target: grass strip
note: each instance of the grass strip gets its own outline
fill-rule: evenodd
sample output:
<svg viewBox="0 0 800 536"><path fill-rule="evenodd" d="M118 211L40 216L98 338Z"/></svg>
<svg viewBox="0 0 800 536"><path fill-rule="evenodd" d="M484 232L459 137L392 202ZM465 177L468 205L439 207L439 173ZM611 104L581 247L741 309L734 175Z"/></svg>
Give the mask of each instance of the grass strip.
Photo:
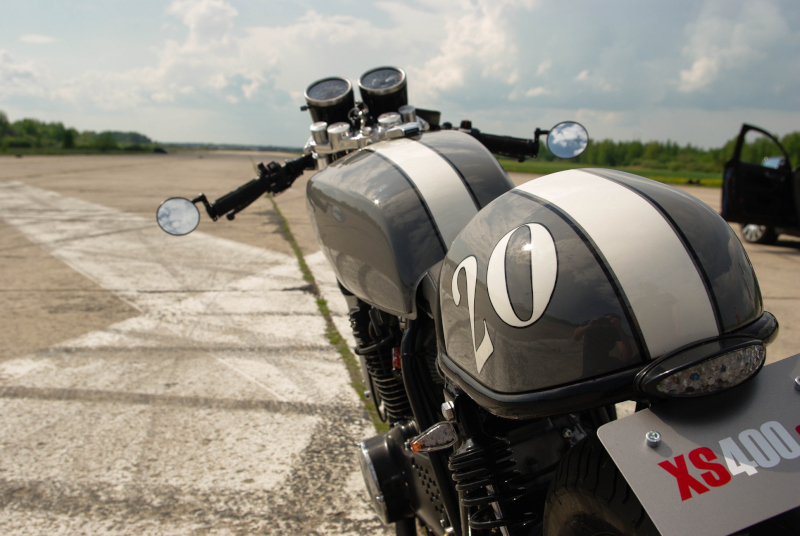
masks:
<svg viewBox="0 0 800 536"><path fill-rule="evenodd" d="M333 321L332 314L327 302L322 296L313 274L304 259L303 254L290 228L288 221L282 213L272 195L267 195L281 221L281 229L295 254L304 279L310 286L315 297L318 308L325 321L326 327L326 336L330 344L336 349L345 365L350 378L350 384L364 405L374 426L379 433L388 431L389 427L387 423L381 421L372 400L365 396L365 388L363 384L359 362L348 346L346 339L340 334Z"/></svg>
<svg viewBox="0 0 800 536"><path fill-rule="evenodd" d="M722 181L721 174L697 171L656 169L632 166L610 167L608 168L643 176L659 182L671 184L687 184L711 187L722 187ZM571 169L590 168L598 168L603 166L590 165L567 162L552 162L533 160L527 160L521 163L515 160L506 158L498 158L499 163L508 172L516 172L542 174L547 174Z"/></svg>

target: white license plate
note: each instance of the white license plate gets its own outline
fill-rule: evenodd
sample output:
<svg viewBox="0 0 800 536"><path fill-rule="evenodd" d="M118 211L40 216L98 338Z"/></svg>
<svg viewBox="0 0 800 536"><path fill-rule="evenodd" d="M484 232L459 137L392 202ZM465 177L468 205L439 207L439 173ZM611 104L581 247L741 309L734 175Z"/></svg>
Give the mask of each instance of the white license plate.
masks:
<svg viewBox="0 0 800 536"><path fill-rule="evenodd" d="M800 354L768 365L753 379L731 391L691 400L671 401L608 424L598 430L599 438L663 536L698 534L710 536L730 534L800 506L800 392L794 388L795 378L800 376ZM655 449L646 445L646 433L656 430L661 436L661 442Z"/></svg>

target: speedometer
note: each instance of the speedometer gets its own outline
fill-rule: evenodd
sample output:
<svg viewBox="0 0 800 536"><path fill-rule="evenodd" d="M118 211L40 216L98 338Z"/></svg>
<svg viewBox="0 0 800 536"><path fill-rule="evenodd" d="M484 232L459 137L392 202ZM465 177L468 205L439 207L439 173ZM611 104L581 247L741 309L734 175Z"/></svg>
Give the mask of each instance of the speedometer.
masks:
<svg viewBox="0 0 800 536"><path fill-rule="evenodd" d="M378 68L368 72L362 76L359 83L362 94L364 90L373 95L390 93L405 83L405 75L403 71L399 69L391 67Z"/></svg>
<svg viewBox="0 0 800 536"><path fill-rule="evenodd" d="M393 67L379 67L367 71L359 80L359 88L362 99L369 109L371 116L376 118L385 112L396 112L399 108L407 103L406 76L403 70Z"/></svg>

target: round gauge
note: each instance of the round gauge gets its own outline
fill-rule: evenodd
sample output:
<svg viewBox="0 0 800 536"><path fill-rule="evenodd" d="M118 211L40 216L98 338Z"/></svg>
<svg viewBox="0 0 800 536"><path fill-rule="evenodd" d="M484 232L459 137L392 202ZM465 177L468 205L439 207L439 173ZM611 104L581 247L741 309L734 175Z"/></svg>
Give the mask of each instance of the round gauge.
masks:
<svg viewBox="0 0 800 536"><path fill-rule="evenodd" d="M367 72L359 79L359 86L363 94L367 93L371 95L382 95L392 93L404 87L406 78L404 72L400 69L392 67L380 67Z"/></svg>
<svg viewBox="0 0 800 536"><path fill-rule="evenodd" d="M346 99L348 94L352 92L352 86L350 82L344 78L334 77L330 77L316 82L310 85L306 91L305 98L310 105L323 106L331 106L339 103Z"/></svg>

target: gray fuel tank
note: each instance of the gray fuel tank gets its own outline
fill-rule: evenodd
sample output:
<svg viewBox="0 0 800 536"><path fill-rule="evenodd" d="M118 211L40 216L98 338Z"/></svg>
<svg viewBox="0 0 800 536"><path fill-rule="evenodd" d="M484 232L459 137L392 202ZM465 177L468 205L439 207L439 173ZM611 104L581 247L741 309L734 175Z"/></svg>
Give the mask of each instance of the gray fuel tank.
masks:
<svg viewBox="0 0 800 536"><path fill-rule="evenodd" d="M310 179L307 188L307 207L318 242L342 285L361 299L383 310L405 317L415 317L414 294L417 283L426 270L441 260L458 234L477 212L497 197L513 188L512 182L489 151L471 136L457 131L443 131L423 134L418 140L404 139L378 143L344 157Z"/></svg>

